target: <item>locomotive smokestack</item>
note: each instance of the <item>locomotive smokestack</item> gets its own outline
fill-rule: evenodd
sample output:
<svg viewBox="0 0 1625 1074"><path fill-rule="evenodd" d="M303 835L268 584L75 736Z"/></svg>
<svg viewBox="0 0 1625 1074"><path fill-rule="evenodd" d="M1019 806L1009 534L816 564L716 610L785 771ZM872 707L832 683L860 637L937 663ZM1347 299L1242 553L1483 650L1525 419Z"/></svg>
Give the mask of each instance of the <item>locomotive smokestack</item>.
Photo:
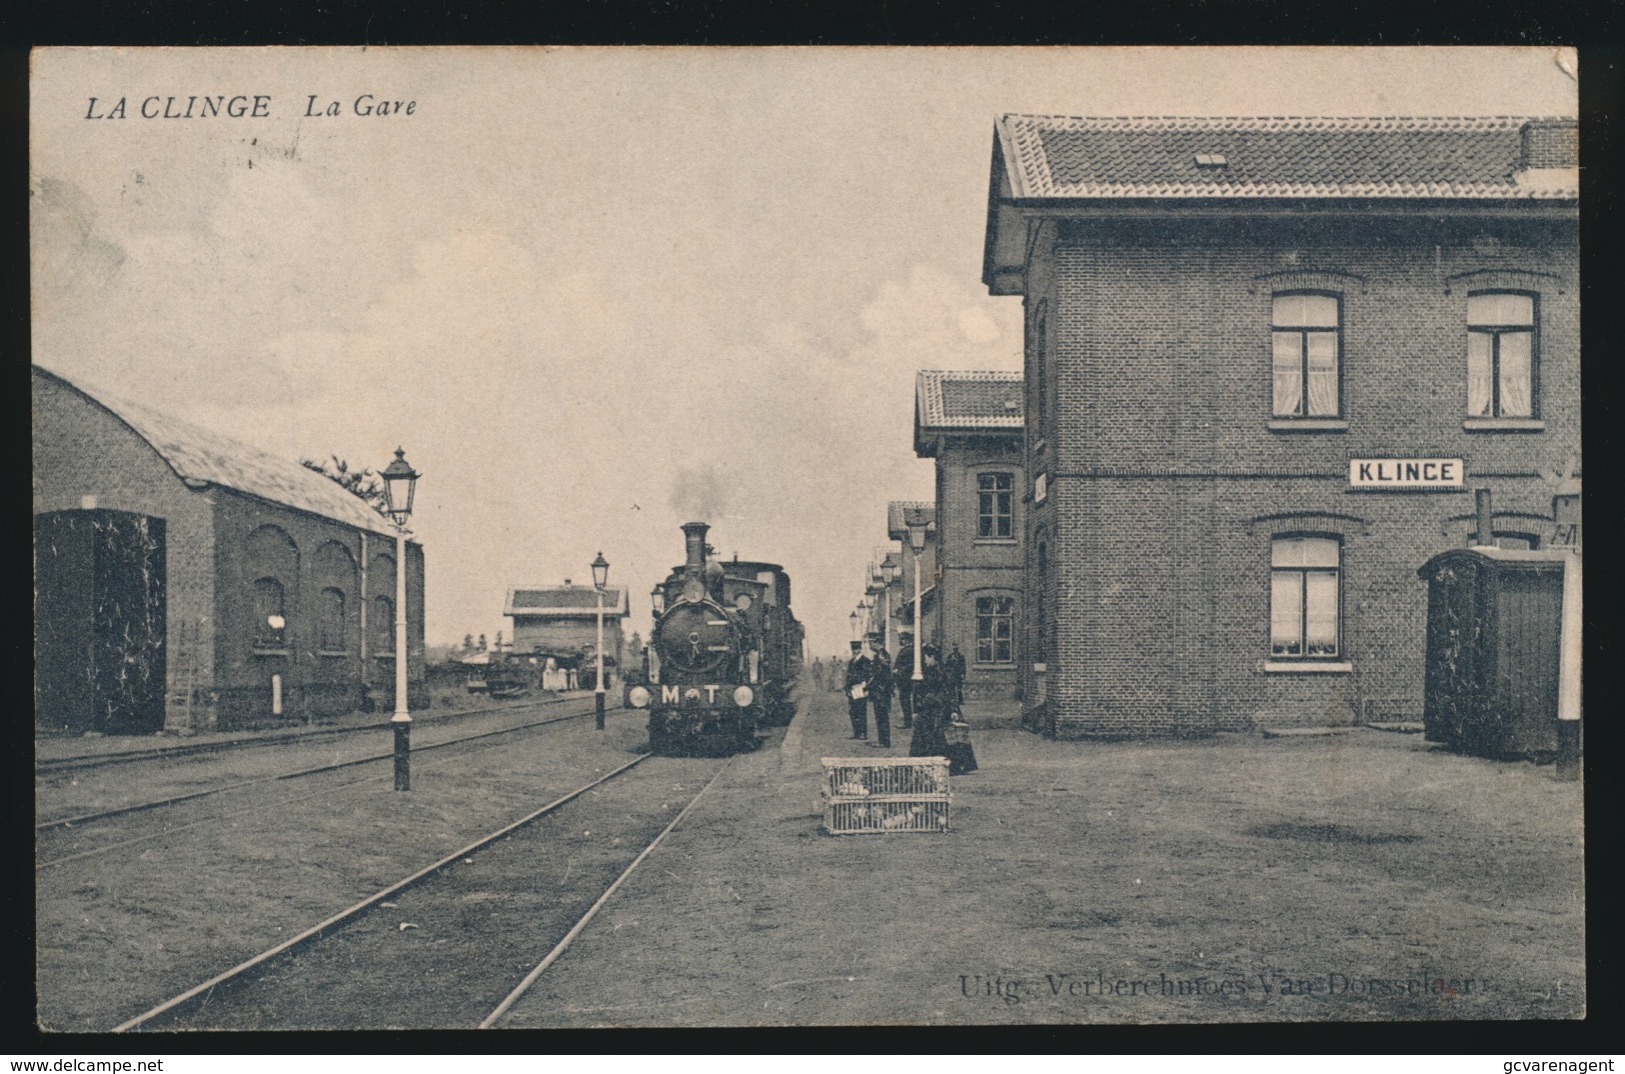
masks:
<svg viewBox="0 0 1625 1074"><path fill-rule="evenodd" d="M1493 545L1491 491L1488 487L1475 490L1476 528L1474 544L1484 546Z"/></svg>
<svg viewBox="0 0 1625 1074"><path fill-rule="evenodd" d="M690 522L681 526L685 536L686 560L686 568L696 572L702 570L706 561L706 536L710 527L705 522Z"/></svg>

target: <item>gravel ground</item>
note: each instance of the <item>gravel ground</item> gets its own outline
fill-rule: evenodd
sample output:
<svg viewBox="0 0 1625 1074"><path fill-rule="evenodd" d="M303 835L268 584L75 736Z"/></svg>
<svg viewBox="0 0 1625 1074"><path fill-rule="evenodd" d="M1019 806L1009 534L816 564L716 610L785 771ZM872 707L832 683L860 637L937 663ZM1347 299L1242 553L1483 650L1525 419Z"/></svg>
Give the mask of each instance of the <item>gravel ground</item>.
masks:
<svg viewBox="0 0 1625 1074"><path fill-rule="evenodd" d="M511 1027L1033 1023L1572 1018L1585 1014L1581 785L1553 781L1551 769L1457 757L1431 749L1417 736L1366 730L1326 738L1226 736L1200 742L1058 743L994 725L977 732L980 772L955 779L952 833L832 837L820 834L819 757L878 753L851 747L838 697L814 696L778 750L742 757L504 1023Z"/></svg>
<svg viewBox="0 0 1625 1074"><path fill-rule="evenodd" d="M570 721L422 756L414 760L412 792L395 794L388 773L353 768L346 787L315 797L303 781L265 785L152 814L149 829L208 818L218 820L35 874L38 1020L47 1030L105 1030L325 917L637 755L647 738L643 720L629 713L612 712L605 732L596 732L590 719Z"/></svg>

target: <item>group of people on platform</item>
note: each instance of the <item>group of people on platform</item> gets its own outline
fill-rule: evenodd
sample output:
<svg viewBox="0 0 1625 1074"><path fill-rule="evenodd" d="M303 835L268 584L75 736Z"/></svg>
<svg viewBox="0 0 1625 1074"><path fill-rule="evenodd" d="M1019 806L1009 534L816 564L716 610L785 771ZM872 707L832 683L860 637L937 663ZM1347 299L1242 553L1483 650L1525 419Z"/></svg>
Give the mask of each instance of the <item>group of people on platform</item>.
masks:
<svg viewBox="0 0 1625 1074"><path fill-rule="evenodd" d="M872 656L865 652L864 642L853 641L841 688L846 695L854 740L868 740L871 711L876 738L868 743L873 748L891 747L891 708L894 695L900 704L902 729L912 730L908 752L911 757L948 756L953 763L954 775L970 771L977 767L966 736L956 735L959 741L949 742L951 729L964 727L960 717L966 663L956 643L945 658L936 644L922 645L920 675L915 677L913 638L905 634L900 639L899 652L894 660L883 644L876 641ZM823 666L815 664L815 679L823 677Z"/></svg>

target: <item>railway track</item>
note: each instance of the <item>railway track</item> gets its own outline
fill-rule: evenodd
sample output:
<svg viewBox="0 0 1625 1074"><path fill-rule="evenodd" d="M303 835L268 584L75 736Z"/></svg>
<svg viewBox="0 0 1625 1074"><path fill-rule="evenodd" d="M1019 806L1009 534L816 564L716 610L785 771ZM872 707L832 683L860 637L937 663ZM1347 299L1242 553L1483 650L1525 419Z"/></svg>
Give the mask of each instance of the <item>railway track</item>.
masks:
<svg viewBox="0 0 1625 1074"><path fill-rule="evenodd" d="M144 761L171 759L257 747L310 742L364 732L389 731L394 725L388 720L374 723L227 740L106 753L81 754L57 758L35 759L36 776ZM415 716L413 721L419 724L439 720L563 704L577 698L554 698L517 705L494 705Z"/></svg>
<svg viewBox="0 0 1625 1074"><path fill-rule="evenodd" d="M493 1028L569 948L632 875L690 813L731 762L657 758L644 754L371 894L295 935L116 1025L113 1033L167 1029L366 1028ZM667 821L669 780L676 776L688 801ZM644 785L630 786L622 778L646 763Z"/></svg>
<svg viewBox="0 0 1625 1074"><path fill-rule="evenodd" d="M392 751L245 780L152 800L37 822L34 827L37 833L81 826L105 819L162 808L216 795L268 784L310 777L361 765L393 760ZM412 751L414 755L593 715L594 709L580 711L430 743L413 745Z"/></svg>

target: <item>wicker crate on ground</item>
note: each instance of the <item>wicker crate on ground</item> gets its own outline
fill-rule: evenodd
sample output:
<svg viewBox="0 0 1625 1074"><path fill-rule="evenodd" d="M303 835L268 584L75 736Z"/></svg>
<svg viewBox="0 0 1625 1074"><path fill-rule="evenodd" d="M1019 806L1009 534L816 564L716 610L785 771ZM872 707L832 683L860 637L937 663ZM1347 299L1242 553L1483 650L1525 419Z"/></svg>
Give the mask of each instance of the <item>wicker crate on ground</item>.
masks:
<svg viewBox="0 0 1625 1074"><path fill-rule="evenodd" d="M920 758L823 758L824 772L823 797L825 806L824 829L831 834L857 834L899 832L943 832L949 830L950 783L948 758L941 757Z"/></svg>

